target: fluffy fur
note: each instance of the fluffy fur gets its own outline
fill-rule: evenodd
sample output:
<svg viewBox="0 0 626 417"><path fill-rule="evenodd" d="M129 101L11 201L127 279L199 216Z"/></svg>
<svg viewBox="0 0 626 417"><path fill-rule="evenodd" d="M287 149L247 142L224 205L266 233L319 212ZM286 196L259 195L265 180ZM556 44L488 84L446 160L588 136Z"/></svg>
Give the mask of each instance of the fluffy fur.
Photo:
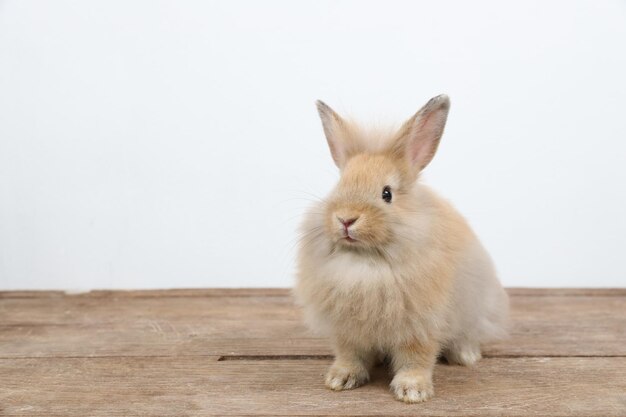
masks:
<svg viewBox="0 0 626 417"><path fill-rule="evenodd" d="M341 171L341 179L328 198L309 210L302 225L302 237L299 250L297 283L294 291L312 327L327 334L332 340L336 358L326 377L326 386L334 390L354 388L368 381L370 369L380 356L389 357L394 375L390 388L397 399L410 403L424 401L433 395L432 372L438 355L443 354L450 363L471 365L481 358L480 346L483 342L504 336L508 313L508 299L497 278L489 256L462 216L448 203L418 181L419 172L432 160L444 128L450 103L446 96L438 96L431 100L396 132L387 136L364 131L343 119L322 102L317 103L332 156ZM386 186L392 193L391 203L384 201L380 194Z"/></svg>

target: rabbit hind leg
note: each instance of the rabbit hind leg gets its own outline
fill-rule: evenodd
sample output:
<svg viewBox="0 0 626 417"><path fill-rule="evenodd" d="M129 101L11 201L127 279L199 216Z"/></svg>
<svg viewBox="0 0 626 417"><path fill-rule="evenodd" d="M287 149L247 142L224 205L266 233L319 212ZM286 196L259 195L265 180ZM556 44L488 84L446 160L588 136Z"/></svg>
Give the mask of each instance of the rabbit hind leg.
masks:
<svg viewBox="0 0 626 417"><path fill-rule="evenodd" d="M472 366L478 362L482 358L480 345L479 343L465 340L457 340L449 344L443 351L443 355L450 364L455 364L465 366Z"/></svg>

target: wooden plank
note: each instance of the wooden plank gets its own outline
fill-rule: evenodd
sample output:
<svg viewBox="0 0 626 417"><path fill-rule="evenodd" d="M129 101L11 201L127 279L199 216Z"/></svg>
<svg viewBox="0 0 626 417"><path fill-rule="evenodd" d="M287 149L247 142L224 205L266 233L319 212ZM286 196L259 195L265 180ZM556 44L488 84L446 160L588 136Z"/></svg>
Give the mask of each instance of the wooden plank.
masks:
<svg viewBox="0 0 626 417"><path fill-rule="evenodd" d="M0 357L91 356L270 355L330 355L329 343L326 339L316 337L306 329L300 314L289 297L265 295L261 297L73 297L0 299ZM626 356L626 297L605 296L583 297L519 296L512 297L512 325L511 338L485 347L485 355L493 357L518 356Z"/></svg>
<svg viewBox="0 0 626 417"><path fill-rule="evenodd" d="M158 297L138 298L116 297L109 298L79 297L72 296L56 298L4 299L0 301L0 325L77 324L111 323L159 319L170 321L180 321L187 322L191 320L201 321L218 319L229 320L261 319L266 320L300 319L300 315L290 298L282 296L276 297Z"/></svg>
<svg viewBox="0 0 626 417"><path fill-rule="evenodd" d="M119 416L336 415L393 415L456 416L517 416L540 415L567 416L622 416L626 414L626 358L503 358L485 359L473 368L438 365L435 371L435 398L423 404L408 405L393 400L388 388L389 377L385 369L377 368L370 384L352 391L332 392L323 387L322 378L330 360L245 361L221 361L189 357L184 358L122 358L20 359L0 360L0 414L15 416Z"/></svg>

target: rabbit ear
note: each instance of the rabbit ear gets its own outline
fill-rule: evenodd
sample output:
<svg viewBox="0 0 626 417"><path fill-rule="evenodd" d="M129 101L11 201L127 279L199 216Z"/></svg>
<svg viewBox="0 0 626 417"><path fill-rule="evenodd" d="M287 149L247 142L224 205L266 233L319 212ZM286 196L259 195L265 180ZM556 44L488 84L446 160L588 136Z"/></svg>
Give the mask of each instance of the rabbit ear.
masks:
<svg viewBox="0 0 626 417"><path fill-rule="evenodd" d="M346 123L335 111L322 101L318 100L316 104L322 123L325 135L334 161L338 168L342 168L349 156L350 146L350 140Z"/></svg>
<svg viewBox="0 0 626 417"><path fill-rule="evenodd" d="M399 129L398 136L393 145L393 152L399 156L407 159L415 175L416 175L429 164L436 152L441 137L443 133L450 106L450 101L447 95L440 95L431 99L410 119Z"/></svg>

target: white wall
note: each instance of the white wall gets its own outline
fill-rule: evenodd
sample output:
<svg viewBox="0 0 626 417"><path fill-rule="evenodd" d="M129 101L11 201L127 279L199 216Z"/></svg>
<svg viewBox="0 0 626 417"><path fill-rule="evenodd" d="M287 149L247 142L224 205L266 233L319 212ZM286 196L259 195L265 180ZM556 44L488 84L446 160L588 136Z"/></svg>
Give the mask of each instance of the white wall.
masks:
<svg viewBox="0 0 626 417"><path fill-rule="evenodd" d="M506 286L626 286L626 5L623 1L413 2L310 1L53 1L0 1L0 289L290 286L298 218L313 196L326 194L337 177L312 103L319 98L364 120L404 121L432 96L446 91L454 105L440 151L425 178L461 209L491 251Z"/></svg>

